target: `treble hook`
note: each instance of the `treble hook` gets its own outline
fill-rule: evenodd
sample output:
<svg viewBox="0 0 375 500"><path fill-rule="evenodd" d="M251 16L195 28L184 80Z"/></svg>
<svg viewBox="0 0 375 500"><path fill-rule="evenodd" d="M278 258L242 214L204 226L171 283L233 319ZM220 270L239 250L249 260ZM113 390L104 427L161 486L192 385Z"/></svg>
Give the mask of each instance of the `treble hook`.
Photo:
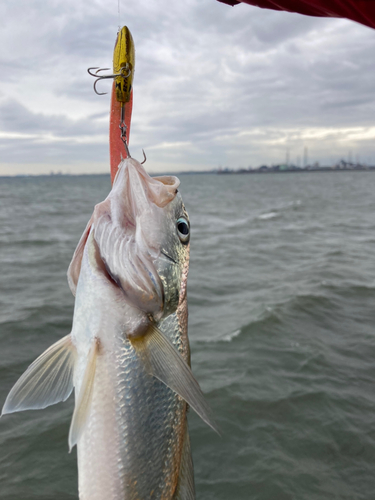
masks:
<svg viewBox="0 0 375 500"><path fill-rule="evenodd" d="M145 163L147 159L144 149L142 149L143 154L144 158L144 160L140 163L143 164Z"/></svg>
<svg viewBox="0 0 375 500"><path fill-rule="evenodd" d="M88 68L87 70L90 75L96 78L95 83L94 81L93 88L94 90L97 95L103 95L107 94L107 92L101 93L97 91L96 86L96 85L99 80L108 79L113 79L117 77L129 78L127 77L129 77L131 73L131 69L129 68L127 64L120 69L120 73L116 74L107 75L101 76L103 75L98 75L99 72L104 71L110 70L110 68L106 68L92 67ZM98 70L94 73L92 73L91 70ZM127 73L124 72L127 71Z"/></svg>

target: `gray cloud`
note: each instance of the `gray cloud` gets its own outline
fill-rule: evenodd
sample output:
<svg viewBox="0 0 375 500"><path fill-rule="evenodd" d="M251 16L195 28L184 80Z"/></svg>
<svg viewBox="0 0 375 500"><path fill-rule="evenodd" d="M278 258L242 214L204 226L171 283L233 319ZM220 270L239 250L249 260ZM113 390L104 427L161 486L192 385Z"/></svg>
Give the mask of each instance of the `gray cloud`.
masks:
<svg viewBox="0 0 375 500"><path fill-rule="evenodd" d="M345 154L350 149L375 160L372 135L375 107L373 84L375 80L375 31L345 20L311 18L288 13L274 12L243 5L232 8L214 1L188 0L184 2L131 0L121 3L122 20L132 31L136 47L136 66L131 148L138 152L144 147L148 153L150 169L213 168L220 164L234 166L282 161L288 146L296 157L306 144L316 159L326 163ZM88 66L110 66L118 20L117 6L101 0L80 4L71 0L46 2L38 0L0 5L4 28L0 34L0 63L2 78L0 109L0 164L23 163L35 172L36 163L54 165L63 162L79 163L102 162L105 172L108 160L108 122L109 96L97 97L92 90L93 79L85 73ZM110 82L101 82L100 90L110 90Z"/></svg>
<svg viewBox="0 0 375 500"><path fill-rule="evenodd" d="M107 116L103 113L94 114L84 119L74 120L61 114L51 115L43 113L33 113L25 106L12 98L0 103L0 127L2 131L14 132L28 134L36 134L41 133L50 134L59 137L74 137L96 133L101 133L103 130L102 124L98 124L98 120Z"/></svg>
<svg viewBox="0 0 375 500"><path fill-rule="evenodd" d="M103 163L103 172L108 161L108 149L105 144L92 144L89 149L86 144L76 143L68 140L56 142L37 139L23 139L22 144L22 148L19 148L19 138L12 139L2 139L0 142L0 152L2 163L10 164L12 163L21 164L25 164L25 169L22 173L35 173L31 171L27 171L28 164L48 164L47 171L59 167L63 164L68 167L70 163L75 164L78 162L89 162L91 161ZM47 170L43 169L43 172Z"/></svg>

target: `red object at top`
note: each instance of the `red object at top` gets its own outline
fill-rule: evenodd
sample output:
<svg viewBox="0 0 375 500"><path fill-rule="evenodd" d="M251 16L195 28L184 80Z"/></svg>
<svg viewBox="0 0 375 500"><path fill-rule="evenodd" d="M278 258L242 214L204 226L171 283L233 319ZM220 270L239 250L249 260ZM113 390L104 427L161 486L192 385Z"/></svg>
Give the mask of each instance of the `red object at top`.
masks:
<svg viewBox="0 0 375 500"><path fill-rule="evenodd" d="M375 29L375 0L239 0L217 0L232 6L241 3L245 3L263 8L293 12L310 16L327 17L346 18Z"/></svg>

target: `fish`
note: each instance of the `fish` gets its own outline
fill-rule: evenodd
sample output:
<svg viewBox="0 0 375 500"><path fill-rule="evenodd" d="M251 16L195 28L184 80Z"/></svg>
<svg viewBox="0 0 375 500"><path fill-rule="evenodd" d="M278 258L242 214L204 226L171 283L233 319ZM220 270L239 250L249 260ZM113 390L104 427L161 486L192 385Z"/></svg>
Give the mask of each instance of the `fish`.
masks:
<svg viewBox="0 0 375 500"><path fill-rule="evenodd" d="M194 474L187 418L189 406L213 429L217 430L211 411L191 370L188 334L187 282L190 245L190 221L179 191L179 180L173 176L150 177L138 160L127 158L120 163L112 189L106 199L97 205L79 241L68 270L68 282L75 299L71 333L54 344L33 362L12 388L4 404L2 415L29 409L41 409L67 399L74 390L75 404L69 432L69 448L77 447L79 500L195 500Z"/></svg>

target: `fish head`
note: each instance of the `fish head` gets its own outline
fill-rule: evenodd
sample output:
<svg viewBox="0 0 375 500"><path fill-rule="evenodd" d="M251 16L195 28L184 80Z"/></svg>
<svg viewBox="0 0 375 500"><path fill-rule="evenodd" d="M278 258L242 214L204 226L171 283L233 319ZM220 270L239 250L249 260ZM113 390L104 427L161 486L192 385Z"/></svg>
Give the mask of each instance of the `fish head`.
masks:
<svg viewBox="0 0 375 500"><path fill-rule="evenodd" d="M121 162L112 190L106 201L103 214L99 215L95 230L95 238L102 258L106 265L109 274L120 287L129 303L157 321L175 311L179 303L184 273L188 265L190 230L190 222L180 194L178 191L179 181L175 176L150 177L140 163L134 159L129 158Z"/></svg>
<svg viewBox="0 0 375 500"><path fill-rule="evenodd" d="M186 293L186 282L189 258L190 222L180 194L178 191L179 181L175 176L150 177L140 163L134 159L128 158L121 162L111 191L106 200L96 206L85 232L93 231L96 248L108 279L121 290L123 299L152 321L158 321L174 312ZM84 233L78 246L68 273L70 284L73 292L80 267L79 259L82 252L78 249L83 248L87 239Z"/></svg>
<svg viewBox="0 0 375 500"><path fill-rule="evenodd" d="M163 316L166 316L176 311L178 305L184 300L186 293L186 283L189 264L190 232L190 223L188 214L182 200L181 194L178 191L174 198L170 203L164 207L164 216L160 221L160 243L158 255L154 258L154 265L156 269L163 288L164 301L163 308Z"/></svg>

